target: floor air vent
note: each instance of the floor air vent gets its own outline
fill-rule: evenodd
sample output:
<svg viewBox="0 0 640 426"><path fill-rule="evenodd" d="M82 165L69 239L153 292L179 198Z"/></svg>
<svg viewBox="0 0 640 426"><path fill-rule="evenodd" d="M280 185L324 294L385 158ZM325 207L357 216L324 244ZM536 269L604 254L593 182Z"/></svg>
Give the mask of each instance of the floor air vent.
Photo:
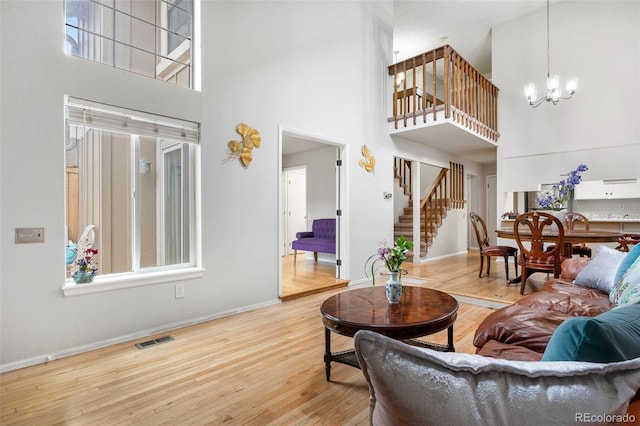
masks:
<svg viewBox="0 0 640 426"><path fill-rule="evenodd" d="M164 336L159 338L143 342L137 343L136 346L140 349L159 344L164 342L176 340L171 336Z"/></svg>

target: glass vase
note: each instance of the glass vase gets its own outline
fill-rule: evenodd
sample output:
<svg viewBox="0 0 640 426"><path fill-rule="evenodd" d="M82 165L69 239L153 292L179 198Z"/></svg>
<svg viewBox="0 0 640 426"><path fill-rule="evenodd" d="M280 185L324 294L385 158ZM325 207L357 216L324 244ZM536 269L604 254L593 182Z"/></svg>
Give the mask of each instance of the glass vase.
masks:
<svg viewBox="0 0 640 426"><path fill-rule="evenodd" d="M92 273L85 271L77 271L72 274L73 281L77 284L90 283L93 281L94 276Z"/></svg>

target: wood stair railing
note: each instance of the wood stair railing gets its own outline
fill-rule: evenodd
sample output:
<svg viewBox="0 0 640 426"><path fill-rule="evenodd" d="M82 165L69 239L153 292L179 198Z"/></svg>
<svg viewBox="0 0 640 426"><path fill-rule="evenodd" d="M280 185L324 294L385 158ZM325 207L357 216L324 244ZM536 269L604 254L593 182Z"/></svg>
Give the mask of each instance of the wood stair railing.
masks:
<svg viewBox="0 0 640 426"><path fill-rule="evenodd" d="M442 168L428 191L420 203L420 256L424 258L428 249L432 245L440 227L449 210L464 208L465 203L464 196L464 165L451 162L449 168ZM400 217L394 228L394 239L402 235L409 239L413 239L413 204L410 199L408 206Z"/></svg>
<svg viewBox="0 0 640 426"><path fill-rule="evenodd" d="M409 197L409 200L412 200L412 186L411 165L411 161L405 160L401 158L395 157L394 160L394 179L398 179L398 183L403 190L403 193Z"/></svg>
<svg viewBox="0 0 640 426"><path fill-rule="evenodd" d="M499 89L463 58L449 44L388 66L388 74L393 77L393 82L401 81L401 84L394 84L392 116L390 120L397 129L400 122L406 129L409 118L415 127L419 116L425 124L430 116L434 122L438 120L437 112L443 110L445 119L451 118L461 126L494 142L499 139L497 113L498 95Z"/></svg>

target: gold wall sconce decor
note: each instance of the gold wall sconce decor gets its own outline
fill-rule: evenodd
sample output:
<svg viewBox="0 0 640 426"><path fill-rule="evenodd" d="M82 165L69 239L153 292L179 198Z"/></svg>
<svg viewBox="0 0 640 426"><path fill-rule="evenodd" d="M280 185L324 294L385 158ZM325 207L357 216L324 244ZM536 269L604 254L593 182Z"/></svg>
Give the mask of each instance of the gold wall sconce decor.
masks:
<svg viewBox="0 0 640 426"><path fill-rule="evenodd" d="M363 168L370 173L374 173L375 165L375 157L371 153L368 148L366 144L363 144L361 150L364 159L360 160L359 165Z"/></svg>
<svg viewBox="0 0 640 426"><path fill-rule="evenodd" d="M261 143L261 137L259 132L244 123L240 123L236 128L237 133L241 135L242 141L232 140L228 142L228 157L227 161L238 158L242 164L246 169L252 161L252 152L253 148L259 148Z"/></svg>

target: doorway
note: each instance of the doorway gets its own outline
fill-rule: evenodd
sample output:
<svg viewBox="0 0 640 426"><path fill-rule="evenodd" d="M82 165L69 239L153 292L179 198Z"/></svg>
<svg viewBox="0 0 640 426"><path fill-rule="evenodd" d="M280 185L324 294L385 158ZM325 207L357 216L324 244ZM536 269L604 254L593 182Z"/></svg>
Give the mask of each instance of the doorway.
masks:
<svg viewBox="0 0 640 426"><path fill-rule="evenodd" d="M344 145L331 140L299 131L280 128L280 171L281 175L279 192L281 208L279 230L280 263L279 296L283 301L296 297L346 285L348 281L341 279L341 261L340 254L342 232L340 203L343 185L341 158ZM318 252L317 262L312 252L308 253L299 252L294 257L291 245L298 232L311 231L314 219L336 218L336 254Z"/></svg>

